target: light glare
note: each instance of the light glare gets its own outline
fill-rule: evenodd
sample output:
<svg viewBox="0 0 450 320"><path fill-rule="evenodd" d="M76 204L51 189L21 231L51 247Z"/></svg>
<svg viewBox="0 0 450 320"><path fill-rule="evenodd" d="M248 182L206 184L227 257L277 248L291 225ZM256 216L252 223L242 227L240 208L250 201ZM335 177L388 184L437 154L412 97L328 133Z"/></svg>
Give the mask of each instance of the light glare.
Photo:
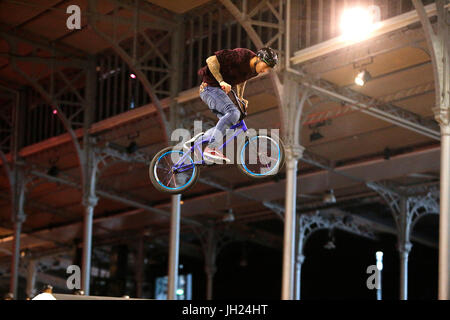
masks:
<svg viewBox="0 0 450 320"><path fill-rule="evenodd" d="M374 29L374 25L373 23L374 17L370 14L369 10L358 7L348 9L343 12L340 25L342 33L343 38L348 41L361 41L367 38Z"/></svg>
<svg viewBox="0 0 450 320"><path fill-rule="evenodd" d="M377 253L376 251L376 255L377 265L376 263L377 268L379 271L383 270L383 264L382 260L383 256L383 252L379 251Z"/></svg>
<svg viewBox="0 0 450 320"><path fill-rule="evenodd" d="M363 86L372 78L370 74L367 70L364 70L360 72L355 79L355 83L360 86Z"/></svg>
<svg viewBox="0 0 450 320"><path fill-rule="evenodd" d="M355 83L360 86L364 86L365 83L364 82L362 78L362 77L357 76L355 79Z"/></svg>

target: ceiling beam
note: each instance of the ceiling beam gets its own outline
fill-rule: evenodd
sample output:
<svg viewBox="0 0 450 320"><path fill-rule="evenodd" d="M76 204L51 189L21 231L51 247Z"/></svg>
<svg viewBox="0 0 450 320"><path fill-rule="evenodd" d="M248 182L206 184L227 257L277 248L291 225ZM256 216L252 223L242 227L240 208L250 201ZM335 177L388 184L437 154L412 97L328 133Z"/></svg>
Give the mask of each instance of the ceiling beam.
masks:
<svg viewBox="0 0 450 320"><path fill-rule="evenodd" d="M15 29L22 28L27 24L40 18L47 13L51 12L55 7L60 5L68 1L69 0L63 0L55 4L48 6L39 6L39 11L34 15L32 17L25 20L18 24L13 27ZM7 2L23 6L24 4L23 2L19 2L12 0L4 0L4 2ZM32 6L36 8L37 6L33 4L29 4Z"/></svg>
<svg viewBox="0 0 450 320"><path fill-rule="evenodd" d="M418 29L398 30L391 34L381 37L375 41L368 41L352 45L351 56L347 50L342 50L307 61L301 66L305 71L312 74L322 74L351 65L370 60L371 58L407 47L415 47L425 40L425 36L422 28L416 28Z"/></svg>
<svg viewBox="0 0 450 320"><path fill-rule="evenodd" d="M410 111L403 109L392 104L383 102L348 88L341 88L331 82L322 79L313 81L311 76L292 70L291 73L297 80L300 86L308 88L318 95L327 97L337 102L347 104L350 108L361 112L382 120L431 138L440 142L440 130L438 124L432 119L428 120Z"/></svg>
<svg viewBox="0 0 450 320"><path fill-rule="evenodd" d="M3 57L9 59L14 59L21 62L31 62L43 64L47 64L49 66L53 65L56 66L68 67L77 68L87 68L87 61L81 59L73 58L64 60L56 59L55 57L45 58L37 56L23 56L11 53L0 53L0 57Z"/></svg>
<svg viewBox="0 0 450 320"><path fill-rule="evenodd" d="M18 41L23 42L28 44L45 50L51 53L54 51L60 55L64 56L73 57L77 57L81 58L90 55L84 51L66 44L59 43L36 34L28 31L22 30L10 31L14 27L0 22L0 36L6 39Z"/></svg>
<svg viewBox="0 0 450 320"><path fill-rule="evenodd" d="M160 28L167 30L174 30L177 25L174 21L155 14L154 8L152 8L150 4L145 1L140 1L139 6L139 12L146 15L154 20L158 24ZM109 0L118 5L131 11L134 11L136 8L136 1L132 0Z"/></svg>
<svg viewBox="0 0 450 320"><path fill-rule="evenodd" d="M170 218L170 212L164 210L158 209L146 203L141 199L138 200L128 196L125 196L123 193L110 189L107 191L96 188L96 194L101 197L115 201L138 208L139 208ZM37 177L45 179L52 182L59 183L70 186L77 189L81 189L80 183L72 180L61 178L51 176L45 173L38 170L31 170L29 173ZM182 217L180 222L201 227L201 223L191 219Z"/></svg>

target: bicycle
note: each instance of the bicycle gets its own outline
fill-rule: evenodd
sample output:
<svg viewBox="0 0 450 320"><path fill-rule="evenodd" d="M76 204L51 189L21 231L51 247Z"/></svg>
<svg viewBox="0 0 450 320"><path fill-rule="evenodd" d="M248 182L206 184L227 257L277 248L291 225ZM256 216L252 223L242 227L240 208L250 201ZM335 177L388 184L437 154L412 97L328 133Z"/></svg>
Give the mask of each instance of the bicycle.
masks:
<svg viewBox="0 0 450 320"><path fill-rule="evenodd" d="M156 189L163 192L173 194L179 194L185 192L194 186L199 178L200 170L200 166L210 165L212 163L203 157L203 144L209 143L209 139L201 139L196 142L204 132L202 132L183 144L183 148L177 147L167 147L158 152L153 158L149 167L149 174L151 182ZM235 125L231 126L230 130L234 130L233 136L224 143L218 150L221 150L232 141L238 137L241 133L245 133L245 137L238 147L237 158L237 165L242 173L252 178L259 179L266 178L278 173L283 168L285 156L283 141L278 137L270 134L264 135L256 135L250 136L246 125L244 119L247 115L244 102L238 98L235 91L231 90L237 103L238 108L241 112L241 116L239 120ZM191 154L194 154L194 158L200 159L192 159Z"/></svg>

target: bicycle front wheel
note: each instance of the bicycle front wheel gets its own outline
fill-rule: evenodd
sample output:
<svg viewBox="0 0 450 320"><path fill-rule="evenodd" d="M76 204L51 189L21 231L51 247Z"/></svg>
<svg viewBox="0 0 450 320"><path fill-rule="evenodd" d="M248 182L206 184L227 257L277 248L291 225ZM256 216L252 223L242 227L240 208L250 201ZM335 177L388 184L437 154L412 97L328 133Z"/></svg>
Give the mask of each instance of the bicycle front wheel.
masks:
<svg viewBox="0 0 450 320"><path fill-rule="evenodd" d="M171 147L168 147L157 153L152 160L149 167L149 173L150 179L154 187L160 191L172 194L179 194L186 191L195 185L199 176L199 167L195 165L194 161L190 156L190 154L185 154L182 150Z"/></svg>
<svg viewBox="0 0 450 320"><path fill-rule="evenodd" d="M278 173L283 168L285 156L283 143L279 137L267 135L259 135L248 138L238 149L238 168L247 176L258 179L270 177Z"/></svg>

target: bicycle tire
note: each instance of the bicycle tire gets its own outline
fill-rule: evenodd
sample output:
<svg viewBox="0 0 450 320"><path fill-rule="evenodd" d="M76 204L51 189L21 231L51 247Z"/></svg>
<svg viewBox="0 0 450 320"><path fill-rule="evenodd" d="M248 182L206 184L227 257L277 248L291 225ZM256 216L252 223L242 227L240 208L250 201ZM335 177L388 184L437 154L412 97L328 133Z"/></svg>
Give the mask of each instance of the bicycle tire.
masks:
<svg viewBox="0 0 450 320"><path fill-rule="evenodd" d="M256 135L251 137L247 137L240 145L237 150L238 150L237 157L240 157L239 161L237 161L237 165L240 171L247 176L256 179L263 179L272 177L280 172L284 166L285 160L285 154L284 145L281 139L274 135L269 134L265 135ZM243 150L248 144L250 140L259 137L272 140L279 148L279 154L280 152L278 163L266 174L257 174L250 172L243 162L242 155ZM276 170L277 171L272 173L272 170Z"/></svg>
<svg viewBox="0 0 450 320"><path fill-rule="evenodd" d="M167 153L171 151L180 152L185 153L180 149L172 147L166 147L157 153L153 158L149 166L149 176L151 181L153 185L157 190L165 193L174 194L179 194L187 191L193 187L196 183L199 177L200 171L200 167L194 164L194 168L193 177L191 177L189 182L184 185L183 187L174 189L174 188L165 187L160 183L155 175L155 167L160 157ZM189 160L193 161L191 157L189 155Z"/></svg>

